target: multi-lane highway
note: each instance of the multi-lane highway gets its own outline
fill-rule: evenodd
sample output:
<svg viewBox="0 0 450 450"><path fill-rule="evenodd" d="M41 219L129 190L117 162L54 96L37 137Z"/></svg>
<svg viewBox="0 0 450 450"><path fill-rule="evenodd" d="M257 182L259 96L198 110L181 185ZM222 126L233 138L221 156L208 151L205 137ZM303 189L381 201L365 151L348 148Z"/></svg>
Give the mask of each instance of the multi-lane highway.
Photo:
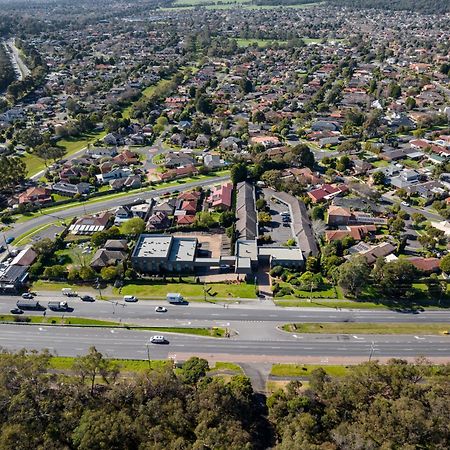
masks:
<svg viewBox="0 0 450 450"><path fill-rule="evenodd" d="M302 357L366 358L372 353L374 357L410 357L425 356L440 360L450 360L450 336L381 335L361 335L287 334L277 327L286 322L385 322L450 323L450 311L425 311L418 314L406 314L393 311L377 310L373 311L296 308L282 309L265 302L256 302L243 305L234 304L227 306L196 303L185 306L167 305L168 313L155 313L155 307L159 302L141 301L135 304L101 301L85 303L78 299L68 299L74 311L64 316L89 317L152 326L176 326L180 327L209 326L226 327L238 332L228 339L209 338L186 335L167 335L170 341L169 345L150 345L151 357L156 359L176 355L180 359L196 354L224 360L248 361L265 360L271 361L295 361ZM129 330L122 328L83 328L13 325L2 324L0 328L0 346L12 350L23 348L41 350L46 348L60 355L72 356L84 353L92 344L110 357L146 358L148 338L156 332ZM18 297L1 297L0 302L0 313L5 315L14 305ZM58 298L56 294L52 297L37 297L44 307L48 300ZM63 314L46 310L47 316ZM42 314L42 312L30 312L29 314Z"/></svg>
<svg viewBox="0 0 450 450"><path fill-rule="evenodd" d="M357 336L341 335L293 335L287 334L278 340L256 340L232 338L228 339L209 338L186 335L166 335L170 342L166 345L149 344L148 340L155 332L119 329L80 328L15 325L1 325L0 330L0 346L10 350L18 350L22 348L39 350L48 349L53 353L64 356L75 356L84 354L92 344L109 357L147 359L147 346L152 359L166 359L170 357L181 359L197 354L221 360L250 361L260 361L264 358L269 362L282 361L295 361L303 357L336 357L364 359L372 355L373 358L388 357L411 357L424 356L441 360L450 360L450 349L448 338L440 336L394 336L372 335Z"/></svg>

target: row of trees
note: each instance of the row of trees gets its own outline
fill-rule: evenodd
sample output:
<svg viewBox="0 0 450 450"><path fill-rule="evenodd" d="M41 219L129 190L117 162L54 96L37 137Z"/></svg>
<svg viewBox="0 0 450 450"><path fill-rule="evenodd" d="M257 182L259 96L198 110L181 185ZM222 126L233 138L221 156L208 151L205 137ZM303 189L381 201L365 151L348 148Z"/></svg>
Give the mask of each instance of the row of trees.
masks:
<svg viewBox="0 0 450 450"><path fill-rule="evenodd" d="M104 358L93 346L87 355L74 359L70 378L50 371L50 358L48 354L2 353L0 360L0 449L24 449L33 448L91 450L150 449L154 450L207 449L247 450L273 448L277 450L413 448L432 449L447 449L449 440L450 365L440 367L437 373L425 360L413 365L401 360L392 360L386 365L367 363L353 368L346 377L332 379L321 369L314 370L307 389L298 381L290 382L285 390L279 390L267 399L267 406L262 405L254 393L249 379L242 375L234 376L227 382L220 378L207 376L209 368L207 361L194 357L184 363L183 367L175 372L169 364L138 374L122 377L120 365Z"/></svg>
<svg viewBox="0 0 450 450"><path fill-rule="evenodd" d="M9 56L2 42L0 42L0 91L6 90L9 85L16 79L16 75Z"/></svg>

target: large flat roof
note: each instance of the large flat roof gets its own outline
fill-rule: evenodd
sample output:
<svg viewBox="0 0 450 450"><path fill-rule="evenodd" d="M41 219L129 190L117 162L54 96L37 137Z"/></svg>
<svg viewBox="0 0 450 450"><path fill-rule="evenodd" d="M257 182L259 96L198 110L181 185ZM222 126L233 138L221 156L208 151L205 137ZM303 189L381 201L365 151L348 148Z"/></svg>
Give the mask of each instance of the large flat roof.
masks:
<svg viewBox="0 0 450 450"><path fill-rule="evenodd" d="M296 247L260 247L258 250L260 255L267 256L271 256L275 260L280 260L285 261L289 260L294 261L300 261L304 260L302 252L300 248Z"/></svg>
<svg viewBox="0 0 450 450"><path fill-rule="evenodd" d="M136 247L133 253L133 257L150 258L166 258L168 257L173 238L172 236L158 235L147 235L143 234L140 237L136 245Z"/></svg>
<svg viewBox="0 0 450 450"><path fill-rule="evenodd" d="M194 261L197 245L197 239L195 238L174 237L172 245L169 256L169 261Z"/></svg>

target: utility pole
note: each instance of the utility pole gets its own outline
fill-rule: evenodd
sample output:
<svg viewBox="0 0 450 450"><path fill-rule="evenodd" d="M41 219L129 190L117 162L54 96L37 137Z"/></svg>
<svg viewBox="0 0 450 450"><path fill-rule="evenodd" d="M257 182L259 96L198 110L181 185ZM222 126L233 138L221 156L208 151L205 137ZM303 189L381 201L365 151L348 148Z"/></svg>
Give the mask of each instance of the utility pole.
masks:
<svg viewBox="0 0 450 450"><path fill-rule="evenodd" d="M149 343L146 343L147 352L147 356L148 360L149 368L151 371L151 363L150 356Z"/></svg>

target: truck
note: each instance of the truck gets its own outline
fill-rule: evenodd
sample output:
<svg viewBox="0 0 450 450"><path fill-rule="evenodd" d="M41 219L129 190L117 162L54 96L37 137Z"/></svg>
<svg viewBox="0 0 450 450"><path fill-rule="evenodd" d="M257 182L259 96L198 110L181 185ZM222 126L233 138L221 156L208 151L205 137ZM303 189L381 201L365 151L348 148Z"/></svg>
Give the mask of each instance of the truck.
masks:
<svg viewBox="0 0 450 450"><path fill-rule="evenodd" d="M65 301L52 301L48 302L48 308L53 311L66 311L68 308L68 303Z"/></svg>
<svg viewBox="0 0 450 450"><path fill-rule="evenodd" d="M16 304L17 308L21 309L22 310L32 310L41 309L41 306L38 301L32 300L20 299L22 300L18 300Z"/></svg>
<svg viewBox="0 0 450 450"><path fill-rule="evenodd" d="M179 304L186 303L185 299L183 297L180 293L168 293L166 297L168 302L172 304Z"/></svg>
<svg viewBox="0 0 450 450"><path fill-rule="evenodd" d="M70 288L62 288L61 290L62 294L68 297L77 297L78 295L77 293Z"/></svg>

